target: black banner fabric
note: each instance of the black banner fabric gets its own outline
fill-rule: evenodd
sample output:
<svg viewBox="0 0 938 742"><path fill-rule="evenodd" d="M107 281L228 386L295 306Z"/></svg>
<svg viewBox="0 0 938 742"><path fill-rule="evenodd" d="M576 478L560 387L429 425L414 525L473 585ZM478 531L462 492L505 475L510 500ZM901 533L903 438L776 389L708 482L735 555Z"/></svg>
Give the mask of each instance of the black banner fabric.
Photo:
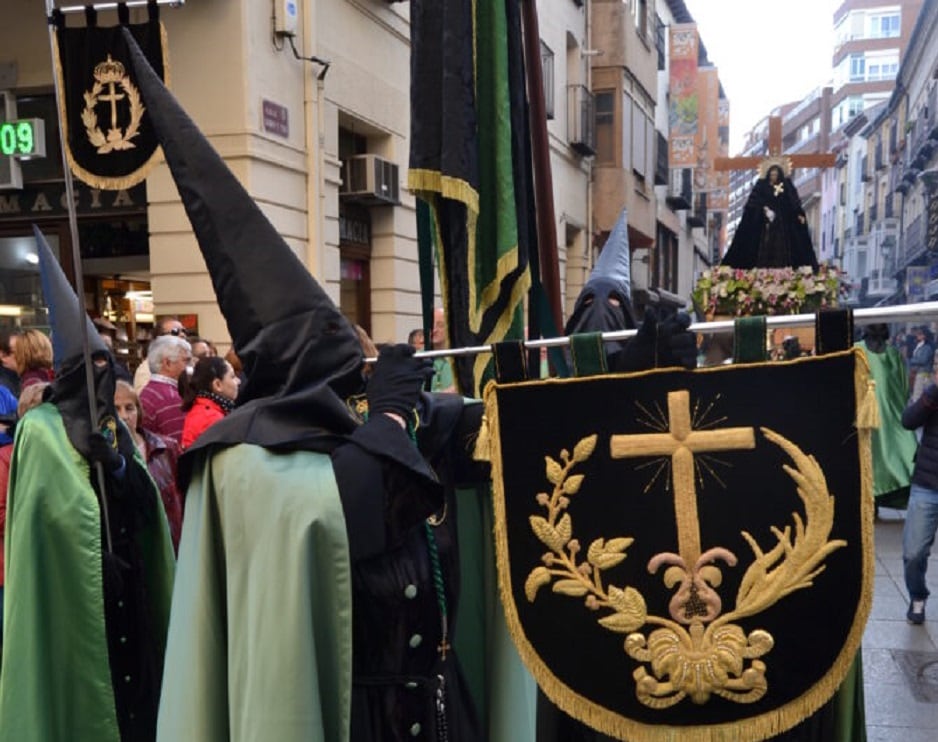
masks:
<svg viewBox="0 0 938 742"><path fill-rule="evenodd" d="M127 60L127 48L121 33L121 26L105 27L90 26L67 27L60 21L56 28L56 70L62 92L60 118L64 120L66 129L65 144L70 167L75 176L94 188L109 190L127 189L143 181L156 160L158 144ZM166 82L168 62L166 55L165 30L157 19L127 26L159 76Z"/></svg>
<svg viewBox="0 0 938 742"><path fill-rule="evenodd" d="M489 385L485 394L489 456L492 460L500 589L508 624L521 656L551 700L569 714L603 732L624 739L762 739L790 728L815 712L835 693L856 656L872 597L873 562L870 433L864 422L871 392L864 356L853 351L789 362Z"/></svg>

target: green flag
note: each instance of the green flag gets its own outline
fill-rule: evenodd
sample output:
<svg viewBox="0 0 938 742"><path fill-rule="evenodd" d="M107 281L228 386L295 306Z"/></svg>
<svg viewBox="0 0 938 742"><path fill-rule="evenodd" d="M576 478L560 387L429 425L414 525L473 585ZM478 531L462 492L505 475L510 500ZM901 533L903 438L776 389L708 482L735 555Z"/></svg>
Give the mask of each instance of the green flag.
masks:
<svg viewBox="0 0 938 742"><path fill-rule="evenodd" d="M430 204L434 223L433 233L449 339L453 346L489 344L523 336L523 300L530 282L526 246L519 246L518 206L523 194L516 193L516 184L524 185L525 139L512 137L524 124L523 74L510 75L521 63L517 0L414 0L411 4L412 54L412 121L409 187ZM490 355L455 360L457 382L463 394L476 395L490 373Z"/></svg>

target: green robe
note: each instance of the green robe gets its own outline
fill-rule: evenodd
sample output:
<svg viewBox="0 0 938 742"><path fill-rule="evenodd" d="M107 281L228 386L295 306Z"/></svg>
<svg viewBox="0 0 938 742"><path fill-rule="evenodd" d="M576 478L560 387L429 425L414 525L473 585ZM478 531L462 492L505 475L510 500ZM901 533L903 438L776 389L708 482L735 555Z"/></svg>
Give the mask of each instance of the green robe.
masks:
<svg viewBox="0 0 938 742"><path fill-rule="evenodd" d="M907 500L917 443L914 433L904 428L901 423L901 416L908 403L909 394L907 370L897 350L888 346L883 354L869 351L864 341L856 344L863 349L870 366L871 374L876 384L876 397L881 420L879 428L873 430L871 442L874 478L873 494L879 504L889 507L904 507Z"/></svg>
<svg viewBox="0 0 938 742"><path fill-rule="evenodd" d="M209 462L196 460L189 486L171 618L158 729L158 742L193 740L201 742L348 742L352 678L351 578L345 520L329 456L306 451L278 454L254 445L243 444L209 454ZM463 591L458 640L486 657L485 667L467 663L469 682L479 689L477 700L493 740L533 741L533 683L511 646L496 597L491 560L490 523L486 526L488 503L467 492L459 526L475 568L479 568L479 581ZM477 601L480 590L489 598Z"/></svg>
<svg viewBox="0 0 938 742"><path fill-rule="evenodd" d="M188 491L170 625L157 737L161 742L228 742L343 742L348 739L351 688L351 582L344 517L328 455L302 451L279 455L254 445L243 444L199 456L210 458L195 461Z"/></svg>
<svg viewBox="0 0 938 742"><path fill-rule="evenodd" d="M116 742L120 740L108 657L102 569L101 517L97 497L90 484L88 463L70 444L60 414L52 404L43 404L28 413L17 427L9 480L5 542L4 646L0 676L0 742ZM173 554L167 523L154 486L154 514L140 534L148 577L147 592L151 606L150 624L161 633L156 639L161 650L168 617L173 575ZM143 464L138 460L127 466Z"/></svg>

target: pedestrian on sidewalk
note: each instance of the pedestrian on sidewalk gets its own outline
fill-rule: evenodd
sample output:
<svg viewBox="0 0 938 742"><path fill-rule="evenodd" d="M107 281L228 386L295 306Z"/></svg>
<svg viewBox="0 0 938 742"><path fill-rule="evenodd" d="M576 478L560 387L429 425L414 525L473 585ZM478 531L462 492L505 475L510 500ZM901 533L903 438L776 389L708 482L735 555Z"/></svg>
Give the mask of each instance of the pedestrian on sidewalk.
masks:
<svg viewBox="0 0 938 742"><path fill-rule="evenodd" d="M906 408L902 416L902 426L911 430L922 427L922 434L912 475L909 500L903 535L903 557L905 581L910 600L906 620L915 625L921 625L925 619L925 606L929 593L926 583L926 572L928 560L938 526L938 387L934 376L921 395Z"/></svg>

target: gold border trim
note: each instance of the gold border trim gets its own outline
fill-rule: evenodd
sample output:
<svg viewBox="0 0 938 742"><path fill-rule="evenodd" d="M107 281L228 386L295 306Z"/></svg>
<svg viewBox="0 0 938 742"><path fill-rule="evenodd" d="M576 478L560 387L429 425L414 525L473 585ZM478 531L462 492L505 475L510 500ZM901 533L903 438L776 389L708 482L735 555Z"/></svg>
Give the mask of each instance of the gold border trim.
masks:
<svg viewBox="0 0 938 742"><path fill-rule="evenodd" d="M162 159L162 148L158 145L148 160L130 174L118 177L99 176L83 168L77 163L70 147L68 121L64 93L57 102L62 145L65 151L69 167L75 177L93 188L101 190L125 190L137 185L145 180L154 166ZM170 65L168 53L168 36L163 22L159 21L163 63L163 79L165 87L170 88ZM59 89L64 92L65 88L64 75L60 58L58 29L55 29L53 52L54 73L57 77Z"/></svg>
<svg viewBox="0 0 938 742"><path fill-rule="evenodd" d="M507 534L504 524L506 515L501 444L499 429L498 390L523 386L580 383L592 378L572 378L525 381L499 385L494 380L485 386L484 401L491 457L496 560L499 591L509 632L522 660L548 698L566 712L602 732L624 740L634 738L654 742L737 742L746 739L756 741L765 739L790 729L813 714L831 699L843 682L859 652L862 637L872 604L874 578L872 469L870 428L857 428L857 441L860 464L861 498L860 507L863 571L859 604L843 647L828 672L802 695L773 710L748 719L712 725L686 726L654 725L637 722L615 713L575 692L553 674L528 640L519 619L513 596ZM854 383L858 409L867 389L870 376L869 366L861 348L854 348L825 356L797 359L787 363L814 363L831 358L852 354L855 360ZM608 376L626 378L663 373L664 368L628 374L612 374ZM732 373L732 365L698 369L698 373ZM737 367L778 366L778 362L743 364Z"/></svg>

